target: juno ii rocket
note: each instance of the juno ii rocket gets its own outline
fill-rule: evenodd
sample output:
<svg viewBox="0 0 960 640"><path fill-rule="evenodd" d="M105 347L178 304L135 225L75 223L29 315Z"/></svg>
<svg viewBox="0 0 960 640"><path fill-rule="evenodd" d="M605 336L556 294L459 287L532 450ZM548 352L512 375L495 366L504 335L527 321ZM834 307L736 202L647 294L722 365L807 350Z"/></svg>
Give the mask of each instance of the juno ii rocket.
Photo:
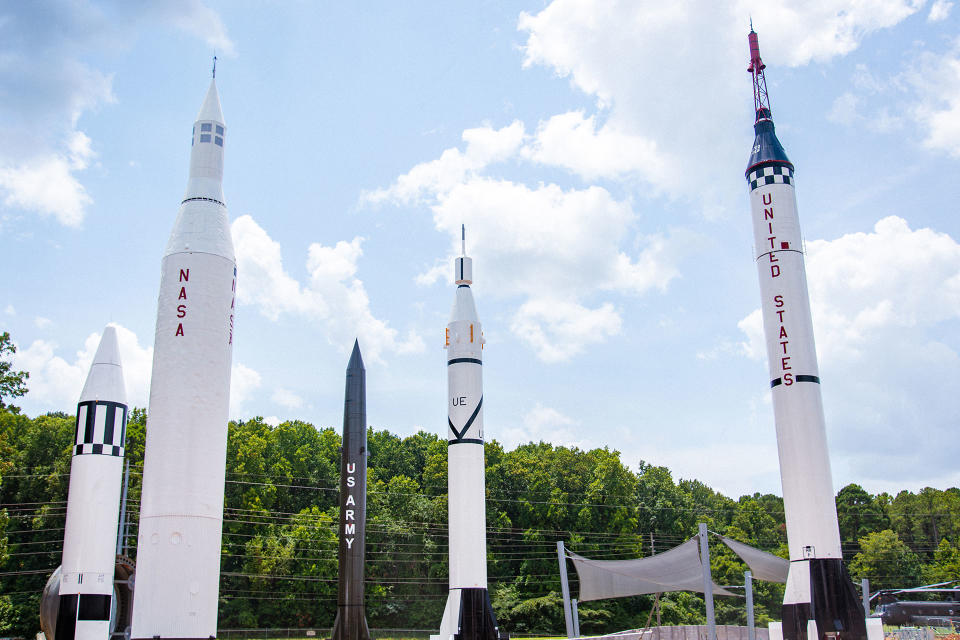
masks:
<svg viewBox="0 0 960 640"><path fill-rule="evenodd" d="M487 587L485 511L485 482L483 422L482 355L483 337L470 286L472 282L472 259L466 256L462 229L463 255L455 259L456 296L446 334L448 389L448 442L449 592L438 635L430 638L440 640L497 640L502 636L498 628Z"/></svg>
<svg viewBox="0 0 960 640"><path fill-rule="evenodd" d="M193 129L189 181L162 262L144 462L133 615L132 638L213 638L216 632L227 431L233 336L236 266L222 187L225 129L214 75Z"/></svg>
<svg viewBox="0 0 960 640"><path fill-rule="evenodd" d="M863 608L843 563L826 436L824 416L794 185L794 167L776 138L756 32L751 28L749 39L756 119L754 127L756 136L746 172L749 189L769 367L780 464L790 563L782 614L782 632L785 640L815 640L838 635L845 639L866 639L866 629Z"/></svg>
<svg viewBox="0 0 960 640"><path fill-rule="evenodd" d="M77 410L76 437L71 465L61 573L59 587L60 600L55 633L55 640L107 640L110 635L110 621L114 588L114 579L127 408L124 382L115 329L109 325L104 331L80 397Z"/></svg>

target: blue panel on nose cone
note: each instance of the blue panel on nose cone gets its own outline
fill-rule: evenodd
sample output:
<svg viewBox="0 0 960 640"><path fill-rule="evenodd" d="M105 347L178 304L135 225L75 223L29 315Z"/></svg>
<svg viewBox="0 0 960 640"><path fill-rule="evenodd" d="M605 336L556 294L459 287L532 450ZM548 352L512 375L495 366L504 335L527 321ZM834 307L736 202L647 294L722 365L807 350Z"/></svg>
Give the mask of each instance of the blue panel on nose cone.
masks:
<svg viewBox="0 0 960 640"><path fill-rule="evenodd" d="M756 136L752 151L748 163L746 174L759 165L770 163L785 165L794 168L775 133L773 120L769 118L769 111L763 110L760 115L764 116L754 125Z"/></svg>

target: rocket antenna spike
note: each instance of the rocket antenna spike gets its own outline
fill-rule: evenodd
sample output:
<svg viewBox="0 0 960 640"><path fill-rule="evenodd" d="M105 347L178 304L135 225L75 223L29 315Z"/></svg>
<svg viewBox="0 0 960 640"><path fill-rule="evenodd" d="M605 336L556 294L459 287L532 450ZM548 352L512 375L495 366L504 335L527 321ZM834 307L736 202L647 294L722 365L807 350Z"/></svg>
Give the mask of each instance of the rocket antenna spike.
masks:
<svg viewBox="0 0 960 640"><path fill-rule="evenodd" d="M464 256L466 255L465 248L465 224L461 224L461 232L462 238L461 236L462 244L462 255Z"/></svg>
<svg viewBox="0 0 960 640"><path fill-rule="evenodd" d="M216 76L216 67L217 59L216 52L214 52L213 60L212 77L214 80Z"/></svg>

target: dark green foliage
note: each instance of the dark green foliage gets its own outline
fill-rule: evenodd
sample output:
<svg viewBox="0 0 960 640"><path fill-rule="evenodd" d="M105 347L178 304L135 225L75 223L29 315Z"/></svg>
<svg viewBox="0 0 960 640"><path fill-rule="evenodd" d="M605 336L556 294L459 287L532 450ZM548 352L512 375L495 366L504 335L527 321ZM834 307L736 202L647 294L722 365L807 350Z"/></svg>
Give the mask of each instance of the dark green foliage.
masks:
<svg viewBox="0 0 960 640"><path fill-rule="evenodd" d="M696 480L674 480L668 469L641 462L635 472L624 465L618 452L607 448L588 450L532 442L507 452L495 440L486 444L488 574L494 608L504 628L515 633L562 633L563 626L556 542L562 539L572 551L597 559L636 558L668 550L695 535L700 521L712 530L785 557L787 551L782 499L757 493L734 501ZM336 603L338 495L341 440L339 430L291 420L274 427L257 418L229 424L219 628L326 627L332 624ZM447 593L447 444L438 435L421 432L403 438L373 427L368 431L367 614L371 627L437 629ZM74 419L61 413L33 418L0 411L0 522L0 604L0 634L30 637L37 631L39 593L51 569L59 565ZM872 495L852 484L836 496L844 545L854 578L868 577L874 586L913 586L922 581L956 579L960 573L960 490ZM657 623L654 595L580 603L581 631L601 633ZM134 556L147 413L134 408L128 424L126 450L131 469L128 515L132 520L128 552ZM705 610L701 595L671 592L660 597L660 619L663 624L703 624ZM745 565L716 539L711 544L712 571L717 584L742 585ZM757 624L779 618L783 586L755 581ZM719 624L745 624L742 598L715 598ZM576 573L570 564L571 592L578 594Z"/></svg>

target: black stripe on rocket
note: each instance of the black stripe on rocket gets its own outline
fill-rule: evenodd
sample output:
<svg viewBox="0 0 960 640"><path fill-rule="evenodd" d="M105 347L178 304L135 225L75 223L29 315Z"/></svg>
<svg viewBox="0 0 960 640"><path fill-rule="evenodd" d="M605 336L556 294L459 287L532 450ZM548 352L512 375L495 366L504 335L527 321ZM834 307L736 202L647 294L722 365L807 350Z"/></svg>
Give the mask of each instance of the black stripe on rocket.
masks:
<svg viewBox="0 0 960 640"><path fill-rule="evenodd" d="M461 430L458 431L454 425L448 414L448 425L455 435L455 439L449 440L448 444L471 443L483 443L483 439L466 439L462 437L469 429L477 418L482 407L483 397L481 396L477 406Z"/></svg>
<svg viewBox="0 0 960 640"><path fill-rule="evenodd" d="M820 384L820 380L818 376L808 375L795 375L795 382L810 382ZM777 377L771 381L771 388L779 386L783 384L782 378Z"/></svg>
<svg viewBox="0 0 960 640"><path fill-rule="evenodd" d="M124 445L128 411L127 405L109 401L86 401L78 404L75 435L74 455L93 454L110 455L120 457L124 455ZM98 412L98 407L104 408ZM103 423L98 425L98 420Z"/></svg>

